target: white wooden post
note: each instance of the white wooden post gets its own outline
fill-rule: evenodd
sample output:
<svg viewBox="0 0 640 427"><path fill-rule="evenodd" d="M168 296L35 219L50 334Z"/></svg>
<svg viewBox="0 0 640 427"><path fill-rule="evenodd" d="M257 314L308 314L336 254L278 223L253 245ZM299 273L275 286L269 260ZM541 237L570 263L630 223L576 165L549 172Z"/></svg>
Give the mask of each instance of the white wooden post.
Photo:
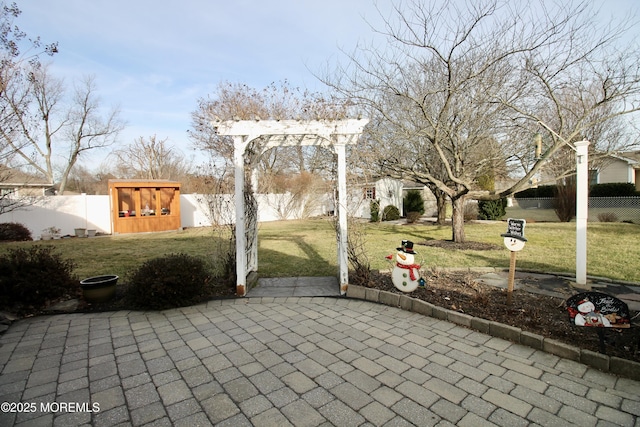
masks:
<svg viewBox="0 0 640 427"><path fill-rule="evenodd" d="M588 170L588 141L580 141L575 143L576 151L576 284L582 286L586 287L587 281L587 230L588 208L588 189L589 183Z"/></svg>
<svg viewBox="0 0 640 427"><path fill-rule="evenodd" d="M244 155L246 148L246 136L233 136L234 140L234 169L235 201L235 226L236 248L236 291L239 296L245 296L247 291L246 280L247 275L246 256L246 229L244 199L245 169L244 171Z"/></svg>
<svg viewBox="0 0 640 427"><path fill-rule="evenodd" d="M340 141L334 145L335 150L338 157L338 222L339 226L338 237L338 255L339 275L340 291L342 295L346 294L348 285L348 268L347 245L348 244L347 201L346 168L346 147L344 142ZM344 139L344 136L337 136L338 139Z"/></svg>

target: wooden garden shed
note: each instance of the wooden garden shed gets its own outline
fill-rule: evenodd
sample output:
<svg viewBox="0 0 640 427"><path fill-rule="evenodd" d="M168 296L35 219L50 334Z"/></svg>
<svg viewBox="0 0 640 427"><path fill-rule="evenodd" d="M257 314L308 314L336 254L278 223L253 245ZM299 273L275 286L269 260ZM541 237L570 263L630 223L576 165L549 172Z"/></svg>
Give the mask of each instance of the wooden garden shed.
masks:
<svg viewBox="0 0 640 427"><path fill-rule="evenodd" d="M150 232L173 230L181 229L180 206L180 183L175 181L161 180L109 180L108 184L111 204L112 227L113 233L127 233Z"/></svg>

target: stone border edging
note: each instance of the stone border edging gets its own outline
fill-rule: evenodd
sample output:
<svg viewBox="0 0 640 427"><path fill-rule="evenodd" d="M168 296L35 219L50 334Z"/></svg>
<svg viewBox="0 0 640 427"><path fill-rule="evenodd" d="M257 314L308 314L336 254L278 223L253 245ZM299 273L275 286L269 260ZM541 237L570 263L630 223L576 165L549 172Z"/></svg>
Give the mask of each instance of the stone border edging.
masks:
<svg viewBox="0 0 640 427"><path fill-rule="evenodd" d="M635 380L640 380L640 363L572 346L558 341L525 331L519 328L475 317L438 306L409 296L356 285L348 285L346 298L359 299L399 308L438 319L447 321L499 338L520 344L564 358L582 363L599 370Z"/></svg>

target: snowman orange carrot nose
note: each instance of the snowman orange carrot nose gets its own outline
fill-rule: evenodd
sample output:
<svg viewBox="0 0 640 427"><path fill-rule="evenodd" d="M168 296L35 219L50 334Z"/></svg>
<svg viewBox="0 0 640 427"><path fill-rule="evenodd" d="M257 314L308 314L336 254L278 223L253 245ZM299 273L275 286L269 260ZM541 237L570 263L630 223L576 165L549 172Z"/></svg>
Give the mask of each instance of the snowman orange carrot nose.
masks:
<svg viewBox="0 0 640 427"><path fill-rule="evenodd" d="M403 260L406 260L406 256L401 253L396 254Z"/></svg>

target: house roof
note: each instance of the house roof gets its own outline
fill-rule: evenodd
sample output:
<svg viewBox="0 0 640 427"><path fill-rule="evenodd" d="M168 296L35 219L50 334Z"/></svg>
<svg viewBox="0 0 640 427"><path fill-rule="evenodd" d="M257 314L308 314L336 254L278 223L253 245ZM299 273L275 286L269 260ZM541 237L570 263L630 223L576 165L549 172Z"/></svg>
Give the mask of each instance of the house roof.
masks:
<svg viewBox="0 0 640 427"><path fill-rule="evenodd" d="M108 187L179 187L181 186L180 182L162 179L155 180L153 179L108 179Z"/></svg>
<svg viewBox="0 0 640 427"><path fill-rule="evenodd" d="M49 188L54 186L54 183L49 182L42 177L24 172L18 169L7 168L0 165L0 187L5 188L25 188L30 187Z"/></svg>
<svg viewBox="0 0 640 427"><path fill-rule="evenodd" d="M618 154L612 154L611 157L617 159L621 160L626 162L635 168L640 168L640 151L634 151L632 152L622 152Z"/></svg>
<svg viewBox="0 0 640 427"><path fill-rule="evenodd" d="M420 190L424 190L425 186L424 184L411 181L404 180L402 181L404 190L410 190L415 189Z"/></svg>
<svg viewBox="0 0 640 427"><path fill-rule="evenodd" d="M392 180L397 182L401 182L404 190L413 189L423 190L425 187L425 185L417 182L406 180L400 180L386 176L382 176L380 177L376 177L371 180L364 183L358 183L357 186L365 187L370 186L374 186L378 182L382 180Z"/></svg>

